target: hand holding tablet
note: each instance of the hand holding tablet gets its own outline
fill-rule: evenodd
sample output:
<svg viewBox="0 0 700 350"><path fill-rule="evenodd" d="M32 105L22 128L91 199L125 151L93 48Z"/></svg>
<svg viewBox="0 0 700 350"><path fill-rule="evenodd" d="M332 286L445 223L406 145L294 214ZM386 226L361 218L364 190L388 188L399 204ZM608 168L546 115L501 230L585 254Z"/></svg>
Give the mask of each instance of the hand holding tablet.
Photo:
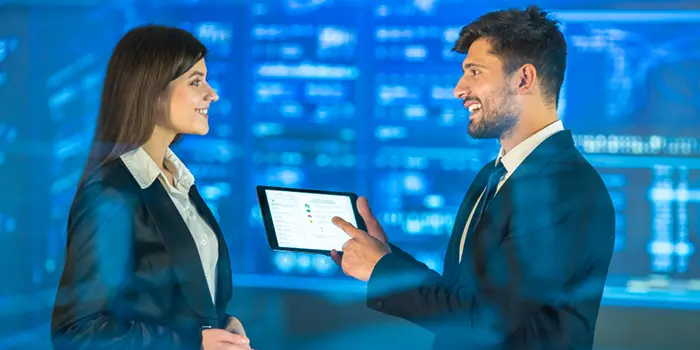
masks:
<svg viewBox="0 0 700 350"><path fill-rule="evenodd" d="M342 251L342 246L350 237L344 231L333 224L332 217L338 216L359 229L366 231L365 224L358 212L356 204L358 196L354 193L264 186L256 186L257 194L270 247L275 250L315 253L330 255L331 250Z"/></svg>

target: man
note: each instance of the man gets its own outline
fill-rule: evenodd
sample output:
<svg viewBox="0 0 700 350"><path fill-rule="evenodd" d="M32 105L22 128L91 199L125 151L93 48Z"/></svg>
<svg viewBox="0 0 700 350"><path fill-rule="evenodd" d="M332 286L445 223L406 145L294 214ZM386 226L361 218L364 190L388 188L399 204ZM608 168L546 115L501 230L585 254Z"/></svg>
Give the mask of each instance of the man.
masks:
<svg viewBox="0 0 700 350"><path fill-rule="evenodd" d="M614 242L614 207L601 177L576 149L571 134L557 117L556 108L565 70L566 43L557 23L536 6L523 10L508 10L489 13L463 28L453 50L466 55L462 65L463 74L453 92L471 112L468 131L473 138L499 138L501 146L500 154L477 174L458 211L446 254L443 275L438 274L388 242L385 233L371 212L365 198L358 200L359 210L367 226L368 234L337 217L332 220L351 237L343 247L343 256L333 251L332 256L348 275L368 283L368 306L376 311L403 318L435 333L434 349L592 349L594 331Z"/></svg>

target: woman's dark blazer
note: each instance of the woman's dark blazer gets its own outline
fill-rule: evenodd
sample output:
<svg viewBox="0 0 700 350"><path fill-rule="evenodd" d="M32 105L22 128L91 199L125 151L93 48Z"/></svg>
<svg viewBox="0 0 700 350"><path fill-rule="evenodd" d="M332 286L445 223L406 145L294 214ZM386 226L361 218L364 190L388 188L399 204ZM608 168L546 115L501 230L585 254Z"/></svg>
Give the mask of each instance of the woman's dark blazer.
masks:
<svg viewBox="0 0 700 350"><path fill-rule="evenodd" d="M55 349L201 349L202 327L224 328L227 319L226 308L232 294L232 282L229 254L220 227L194 185L188 194L201 215L212 228L218 239L219 256L217 270L217 284L216 303L212 301L197 248L187 227L160 181L156 180L143 191L122 161L117 159L102 166L90 175L78 190L69 215L67 231L66 259L52 315L51 339Z"/></svg>

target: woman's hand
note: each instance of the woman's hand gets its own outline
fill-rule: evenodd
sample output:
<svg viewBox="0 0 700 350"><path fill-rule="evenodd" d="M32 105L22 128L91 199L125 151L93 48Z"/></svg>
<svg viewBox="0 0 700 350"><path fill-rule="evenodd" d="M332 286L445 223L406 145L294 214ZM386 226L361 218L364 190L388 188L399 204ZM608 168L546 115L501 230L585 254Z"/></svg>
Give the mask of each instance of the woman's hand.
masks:
<svg viewBox="0 0 700 350"><path fill-rule="evenodd" d="M237 350L250 349L250 343L247 337L229 332L227 330L215 329L206 329L202 331L202 350Z"/></svg>
<svg viewBox="0 0 700 350"><path fill-rule="evenodd" d="M231 333L235 334L240 335L247 338L245 330L240 320L235 317L232 316L228 318L227 323L225 330Z"/></svg>

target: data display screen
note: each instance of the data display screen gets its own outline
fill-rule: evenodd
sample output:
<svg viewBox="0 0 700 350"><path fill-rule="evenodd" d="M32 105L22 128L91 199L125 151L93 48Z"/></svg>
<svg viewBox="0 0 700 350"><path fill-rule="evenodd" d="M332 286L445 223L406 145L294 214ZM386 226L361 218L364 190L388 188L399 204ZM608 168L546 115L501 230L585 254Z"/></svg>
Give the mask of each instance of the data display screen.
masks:
<svg viewBox="0 0 700 350"><path fill-rule="evenodd" d="M312 250L328 252L333 249L342 251L342 246L349 239L349 235L332 223L332 217L337 216L357 227L357 222L351 196L341 195L265 189L264 215L269 214L272 224L268 233L274 235L277 244L276 248L290 248L300 250Z"/></svg>

